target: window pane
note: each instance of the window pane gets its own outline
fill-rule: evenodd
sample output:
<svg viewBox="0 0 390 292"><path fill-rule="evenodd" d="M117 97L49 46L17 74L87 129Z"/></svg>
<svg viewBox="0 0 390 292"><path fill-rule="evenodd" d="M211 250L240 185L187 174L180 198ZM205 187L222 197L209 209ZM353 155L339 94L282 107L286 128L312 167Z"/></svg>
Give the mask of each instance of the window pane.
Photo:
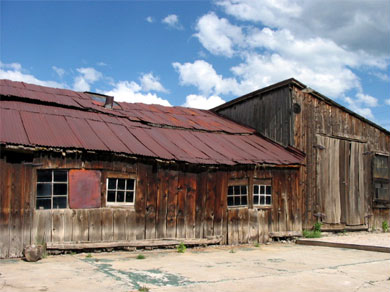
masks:
<svg viewBox="0 0 390 292"><path fill-rule="evenodd" d="M228 196L227 201L228 206L233 206L233 197L229 197Z"/></svg>
<svg viewBox="0 0 390 292"><path fill-rule="evenodd" d="M262 196L260 198L260 205L264 205L265 203L265 198L266 197Z"/></svg>
<svg viewBox="0 0 390 292"><path fill-rule="evenodd" d="M235 196L234 199L234 205L239 206L240 204L240 197L239 196Z"/></svg>
<svg viewBox="0 0 390 292"><path fill-rule="evenodd" d="M50 209L51 207L51 199L49 199L37 198L36 203L36 208L39 209Z"/></svg>
<svg viewBox="0 0 390 292"><path fill-rule="evenodd" d="M266 198L266 204L269 205L271 204L271 198L272 197L268 196Z"/></svg>
<svg viewBox="0 0 390 292"><path fill-rule="evenodd" d="M50 170L38 170L37 173L37 182L51 182L52 180L52 171Z"/></svg>
<svg viewBox="0 0 390 292"><path fill-rule="evenodd" d="M132 179L128 179L127 182L127 188L125 189L130 190L134 190L134 180Z"/></svg>
<svg viewBox="0 0 390 292"><path fill-rule="evenodd" d="M67 197L53 197L53 209L57 209L66 208L67 206Z"/></svg>
<svg viewBox="0 0 390 292"><path fill-rule="evenodd" d="M240 194L240 186L234 186L234 194Z"/></svg>
<svg viewBox="0 0 390 292"><path fill-rule="evenodd" d="M116 189L116 179L109 178L108 181L108 189Z"/></svg>
<svg viewBox="0 0 390 292"><path fill-rule="evenodd" d="M229 186L228 189L228 195L233 195L233 186Z"/></svg>
<svg viewBox="0 0 390 292"><path fill-rule="evenodd" d="M254 196L254 202L252 202L256 205L259 204L259 196Z"/></svg>
<svg viewBox="0 0 390 292"><path fill-rule="evenodd" d="M53 186L49 183L41 183L43 184L38 183L37 186L37 197L51 197L51 186Z"/></svg>
<svg viewBox="0 0 390 292"><path fill-rule="evenodd" d="M247 187L245 186L241 186L241 194L247 194Z"/></svg>
<svg viewBox="0 0 390 292"><path fill-rule="evenodd" d="M242 196L241 199L241 205L247 205L247 196Z"/></svg>
<svg viewBox="0 0 390 292"><path fill-rule="evenodd" d="M266 194L271 194L271 186L266 186Z"/></svg>
<svg viewBox="0 0 390 292"><path fill-rule="evenodd" d="M262 185L260 187L260 194L265 194L265 187L266 186Z"/></svg>
<svg viewBox="0 0 390 292"><path fill-rule="evenodd" d="M124 192L122 191L117 191L117 202L124 202Z"/></svg>
<svg viewBox="0 0 390 292"><path fill-rule="evenodd" d="M107 198L107 202L115 202L115 191L108 191Z"/></svg>
<svg viewBox="0 0 390 292"><path fill-rule="evenodd" d="M53 194L56 195L67 195L67 184L53 184Z"/></svg>
<svg viewBox="0 0 390 292"><path fill-rule="evenodd" d="M134 201L134 192L128 192L130 191L126 192L126 202L129 203L133 203Z"/></svg>
<svg viewBox="0 0 390 292"><path fill-rule="evenodd" d="M254 194L258 194L259 192L259 186L258 185L254 185Z"/></svg>
<svg viewBox="0 0 390 292"><path fill-rule="evenodd" d="M118 185L117 189L124 190L125 190L125 184L126 180L124 179L118 179Z"/></svg>
<svg viewBox="0 0 390 292"><path fill-rule="evenodd" d="M54 181L57 182L67 182L67 171L54 171Z"/></svg>

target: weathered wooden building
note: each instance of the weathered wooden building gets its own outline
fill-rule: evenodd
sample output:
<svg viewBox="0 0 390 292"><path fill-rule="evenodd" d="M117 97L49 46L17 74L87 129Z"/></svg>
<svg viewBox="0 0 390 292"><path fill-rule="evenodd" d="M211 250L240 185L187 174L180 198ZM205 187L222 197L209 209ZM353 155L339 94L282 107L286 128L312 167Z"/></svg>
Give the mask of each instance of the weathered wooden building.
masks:
<svg viewBox="0 0 390 292"><path fill-rule="evenodd" d="M306 158L300 172L300 191L304 199L300 207L305 228L309 228L318 220L323 221L325 229L356 229L379 228L383 221L390 221L390 189L389 185L390 173L390 132L315 91L294 79L290 79L245 95L213 109L216 113L247 126L254 128L257 132L286 146L292 146L306 153Z"/></svg>
<svg viewBox="0 0 390 292"><path fill-rule="evenodd" d="M112 98L97 94L50 88L6 80L0 80L0 257L19 257L25 246L35 243L45 242L52 248L100 243L100 246L119 246L131 242L159 238L199 239L220 238L222 243L264 242L270 235L302 230L302 197L299 191L299 169L304 156L300 151L280 145L256 134L255 130L238 124L209 111L177 107L166 107L155 105L116 103Z"/></svg>

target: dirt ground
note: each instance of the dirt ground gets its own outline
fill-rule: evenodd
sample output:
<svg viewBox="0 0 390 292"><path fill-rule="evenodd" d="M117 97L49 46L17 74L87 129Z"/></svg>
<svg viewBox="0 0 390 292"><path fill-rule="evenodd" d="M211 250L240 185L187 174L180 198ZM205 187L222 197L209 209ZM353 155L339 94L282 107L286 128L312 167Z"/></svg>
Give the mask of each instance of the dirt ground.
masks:
<svg viewBox="0 0 390 292"><path fill-rule="evenodd" d="M390 254L384 253L325 247L301 246L290 243L274 243L270 245L225 247L211 247L200 249L189 249L184 253L179 253L175 250L165 250L101 253L49 256L36 263L30 263L19 260L0 260L0 291L152 291L221 291L225 292L236 291L360 291L390 291ZM139 254L145 255L145 259L136 259Z"/></svg>

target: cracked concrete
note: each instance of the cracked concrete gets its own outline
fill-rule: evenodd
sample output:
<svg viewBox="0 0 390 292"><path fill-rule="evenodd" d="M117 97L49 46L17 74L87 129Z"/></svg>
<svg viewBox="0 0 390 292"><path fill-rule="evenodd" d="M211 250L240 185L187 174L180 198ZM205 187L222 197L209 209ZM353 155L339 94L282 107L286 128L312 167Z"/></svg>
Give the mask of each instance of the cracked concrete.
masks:
<svg viewBox="0 0 390 292"><path fill-rule="evenodd" d="M152 291L221 291L225 292L238 291L355 291L363 292L374 291L390 291L390 254L383 253L323 247L301 246L290 244L272 244L258 247L248 246L224 247L212 247L201 249L188 249L183 255L172 250L103 253L96 253L89 257L85 254L54 256L50 256L36 263L29 263L19 260L0 260L0 291L136 291L142 287L148 287ZM146 259L135 259L139 253L145 255Z"/></svg>

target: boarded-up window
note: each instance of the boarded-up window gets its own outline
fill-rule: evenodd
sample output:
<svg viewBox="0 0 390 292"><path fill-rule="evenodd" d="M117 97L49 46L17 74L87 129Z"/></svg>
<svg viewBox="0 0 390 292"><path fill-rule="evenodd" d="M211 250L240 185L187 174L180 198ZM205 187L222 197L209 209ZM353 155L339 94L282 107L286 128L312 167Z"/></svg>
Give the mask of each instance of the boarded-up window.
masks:
<svg viewBox="0 0 390 292"><path fill-rule="evenodd" d="M383 179L388 180L390 179L389 164L389 158L388 156L380 155L376 155L374 156L373 165L373 175L374 179Z"/></svg>
<svg viewBox="0 0 390 292"><path fill-rule="evenodd" d="M78 209L97 208L101 207L101 175L100 171L88 170L69 170L69 204L70 208L74 209Z"/></svg>

